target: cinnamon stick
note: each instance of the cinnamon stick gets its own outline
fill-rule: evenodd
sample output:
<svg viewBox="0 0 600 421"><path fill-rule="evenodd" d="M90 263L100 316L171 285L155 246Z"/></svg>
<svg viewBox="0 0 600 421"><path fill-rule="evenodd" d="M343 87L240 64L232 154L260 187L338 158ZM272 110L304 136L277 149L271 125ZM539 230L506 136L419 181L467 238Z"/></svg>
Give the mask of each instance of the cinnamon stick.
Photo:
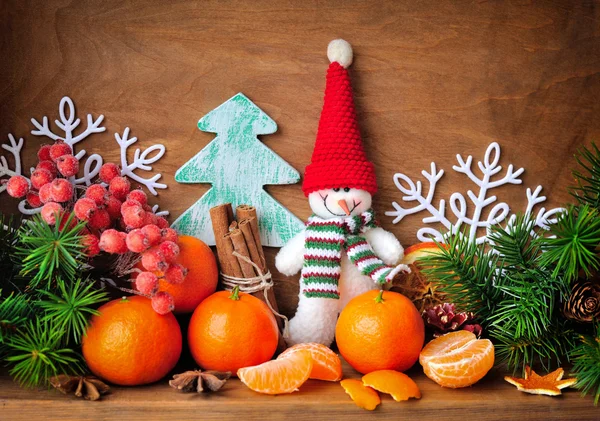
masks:
<svg viewBox="0 0 600 421"><path fill-rule="evenodd" d="M228 263L228 267L231 269L231 273L225 273L226 275L235 277L240 278L244 277L240 264L237 258L233 255L234 247L231 238L231 232L228 232L222 236L222 244L224 252L223 254Z"/></svg>
<svg viewBox="0 0 600 421"><path fill-rule="evenodd" d="M260 242L258 246L256 242L251 227L251 223L249 219L244 219L239 222L239 227L244 237L250 256L251 260L259 267L263 274L266 273L266 267L262 264L264 263L260 255L259 250Z"/></svg>
<svg viewBox="0 0 600 421"><path fill-rule="evenodd" d="M230 276L233 275L233 269L230 265L227 256L227 252L223 243L224 242L223 237L229 230L229 226L233 218L233 211L231 203L227 203L212 208L209 210L217 251L217 255L221 270L225 274Z"/></svg>
<svg viewBox="0 0 600 421"><path fill-rule="evenodd" d="M262 268L260 269L266 268L266 261L260 237L257 214L255 206L245 205L240 205L236 207L236 215L239 222L245 219L250 219L250 225L257 248L259 252L261 264L258 265Z"/></svg>
<svg viewBox="0 0 600 421"><path fill-rule="evenodd" d="M250 255L242 232L240 229L235 229L231 231L229 236L233 244L234 250L239 254L249 259L250 259ZM257 275L255 271L253 266L249 263L243 260L238 258L238 261L242 271L244 277L249 278L255 277Z"/></svg>

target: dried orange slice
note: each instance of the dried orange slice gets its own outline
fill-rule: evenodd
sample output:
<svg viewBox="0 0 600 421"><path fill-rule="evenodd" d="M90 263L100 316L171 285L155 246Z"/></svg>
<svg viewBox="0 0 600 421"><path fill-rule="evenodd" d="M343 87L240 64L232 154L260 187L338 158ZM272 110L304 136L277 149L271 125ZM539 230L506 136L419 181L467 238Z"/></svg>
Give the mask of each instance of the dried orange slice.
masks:
<svg viewBox="0 0 600 421"><path fill-rule="evenodd" d="M458 388L470 386L484 377L494 364L494 347L490 340L484 339L477 339L473 333L464 330L446 334L429 342L422 350L419 359L426 375L441 386L452 388Z"/></svg>
<svg viewBox="0 0 600 421"><path fill-rule="evenodd" d="M338 355L329 348L324 345L317 343L302 343L293 346L285 350L277 359L284 358L300 350L306 350L310 351L313 361L313 367L309 378L313 379L329 381L339 381L342 377L342 368L341 361Z"/></svg>
<svg viewBox="0 0 600 421"><path fill-rule="evenodd" d="M278 394L291 393L295 391L309 378L313 365L311 352L307 350L300 350L290 354L286 357L266 362L256 366L242 368L237 371L238 378L249 388L257 392L267 394Z"/></svg>
<svg viewBox="0 0 600 421"><path fill-rule="evenodd" d="M410 377L403 373L393 370L378 370L365 375L362 379L363 384L383 393L390 394L395 401L405 401L411 398L421 399L421 393L417 385Z"/></svg>
<svg viewBox="0 0 600 421"><path fill-rule="evenodd" d="M354 379L346 379L339 382L345 391L355 403L359 407L372 411L381 403L380 397L376 391L369 387L364 385L360 380Z"/></svg>

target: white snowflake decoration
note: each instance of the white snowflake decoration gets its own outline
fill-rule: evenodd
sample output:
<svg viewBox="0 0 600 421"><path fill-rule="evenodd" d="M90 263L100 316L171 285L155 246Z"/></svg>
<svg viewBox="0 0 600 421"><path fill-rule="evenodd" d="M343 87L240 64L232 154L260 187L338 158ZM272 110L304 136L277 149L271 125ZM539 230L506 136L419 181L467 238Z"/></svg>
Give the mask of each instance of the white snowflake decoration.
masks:
<svg viewBox="0 0 600 421"><path fill-rule="evenodd" d="M422 218L424 224L442 224L446 232L459 233L463 225L469 225L468 235L470 240L480 244L488 241L486 235L478 236L479 228L486 228L486 233L490 226L506 221L510 227L517 215L509 216L510 208L506 202L496 203L488 213L486 218L483 218L484 209L498 200L495 195L488 196L489 191L505 184L522 184L521 176L525 168L514 169L513 164L509 165L504 176L496 180L491 179L502 170L502 166L498 165L500 158L500 145L494 141L487 148L484 159L477 164L482 176L477 176L472 169L473 156L469 156L465 161L459 153L456 157L459 164L452 167L455 171L466 175L479 189L478 195L468 189L467 194L473 205L472 216L468 217L468 206L464 195L458 191L452 194L449 201L450 208L456 219L455 223L451 222L446 215L446 201L442 199L436 207L433 200L437 183L444 174L444 170L437 170L436 164L432 161L430 172L423 170L422 174L429 183L427 194L423 196L423 187L421 181L415 182L403 173L394 174L394 183L403 194L402 201L407 202L418 202L413 208L404 208L396 202L391 203L395 210L385 212L386 215L395 217L393 224L400 222L405 216L427 210L431 216ZM547 229L549 224L556 222L556 218L565 208L548 209L541 207L535 217L535 226ZM535 206L546 201L546 197L541 195L542 185L533 190L526 188L527 204L524 214L531 217ZM419 241L443 241L444 237L440 230L432 227L421 227L416 234Z"/></svg>
<svg viewBox="0 0 600 421"><path fill-rule="evenodd" d="M53 141L62 140L70 146L83 168L83 175L79 178L74 177L70 180L77 186L89 186L98 174L103 163L102 157L98 154L90 155L82 162L87 153L84 148L75 154L75 145L95 133L105 132L106 128L101 125L105 116L101 115L95 120L91 114L87 114L87 128L75 136L74 131L79 127L81 120L76 118L75 105L69 97L63 97L59 106L59 112L60 120L54 120L55 125L62 131L60 135L54 132L50 126L48 117L44 116L41 123L33 117L31 123L37 128L30 132L36 136L45 136ZM168 185L157 182L163 175L159 173L149 178L145 178L135 173L134 170L152 171L152 165L162 157L166 150L164 145L160 144L153 145L142 152L139 148L135 150L133 160L129 162L127 156L127 149L137 141L137 137L129 138L130 128L126 127L121 135L115 132L114 136L120 148L121 174L146 187L152 195L157 195L157 189L165 189ZM0 178L21 175L27 178L22 169L21 152L23 145L23 137L17 142L12 134L8 134L8 143L1 145L3 149L11 153L14 159L14 169L10 169L9 164L5 156L0 156ZM34 214L39 212L41 208L32 209L27 207L27 202L24 200L19 203L19 210L24 214ZM157 212L158 205L154 205L153 210L159 216L168 215L168 211ZM0 194L6 189L6 185L0 185ZM31 167L30 172L35 170Z"/></svg>

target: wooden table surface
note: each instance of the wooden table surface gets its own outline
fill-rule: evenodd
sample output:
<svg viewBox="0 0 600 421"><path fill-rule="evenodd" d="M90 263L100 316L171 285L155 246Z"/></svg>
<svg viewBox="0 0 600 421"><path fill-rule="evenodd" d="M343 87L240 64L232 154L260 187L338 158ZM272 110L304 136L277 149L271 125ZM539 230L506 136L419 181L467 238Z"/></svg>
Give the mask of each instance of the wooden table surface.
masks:
<svg viewBox="0 0 600 421"><path fill-rule="evenodd" d="M443 388L426 378L418 365L408 372L422 391L422 399L396 403L390 396L382 394L382 404L372 413L356 406L338 383L310 380L293 394L274 396L257 394L244 386L238 379L231 379L220 392L212 394L183 394L169 387L166 380L150 386L126 388L116 387L100 401L88 402L53 391L34 391L21 389L6 376L0 378L0 420L10 421L39 419L68 421L73 420L169 420L174 421L220 419L259 420L303 419L356 420L391 418L410 420L466 421L495 420L599 420L600 408L594 406L591 396L582 398L576 389L563 390L563 396L553 397L524 394L503 380L499 372L493 371L473 387L455 390ZM360 378L359 374L344 362L344 378Z"/></svg>

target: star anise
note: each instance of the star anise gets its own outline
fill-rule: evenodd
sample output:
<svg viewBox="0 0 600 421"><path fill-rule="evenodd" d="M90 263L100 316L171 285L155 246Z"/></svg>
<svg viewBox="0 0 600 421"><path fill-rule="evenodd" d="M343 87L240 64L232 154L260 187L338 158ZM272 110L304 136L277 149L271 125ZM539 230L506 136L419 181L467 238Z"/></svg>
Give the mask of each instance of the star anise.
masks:
<svg viewBox="0 0 600 421"><path fill-rule="evenodd" d="M185 393L195 392L216 392L222 387L231 376L231 372L208 371L192 370L179 374L175 374L172 380L168 381L170 386Z"/></svg>
<svg viewBox="0 0 600 421"><path fill-rule="evenodd" d="M52 386L64 394L74 393L78 397L83 397L84 399L94 401L100 399L101 395L106 394L110 389L110 387L94 376L72 376L63 374L49 378Z"/></svg>

